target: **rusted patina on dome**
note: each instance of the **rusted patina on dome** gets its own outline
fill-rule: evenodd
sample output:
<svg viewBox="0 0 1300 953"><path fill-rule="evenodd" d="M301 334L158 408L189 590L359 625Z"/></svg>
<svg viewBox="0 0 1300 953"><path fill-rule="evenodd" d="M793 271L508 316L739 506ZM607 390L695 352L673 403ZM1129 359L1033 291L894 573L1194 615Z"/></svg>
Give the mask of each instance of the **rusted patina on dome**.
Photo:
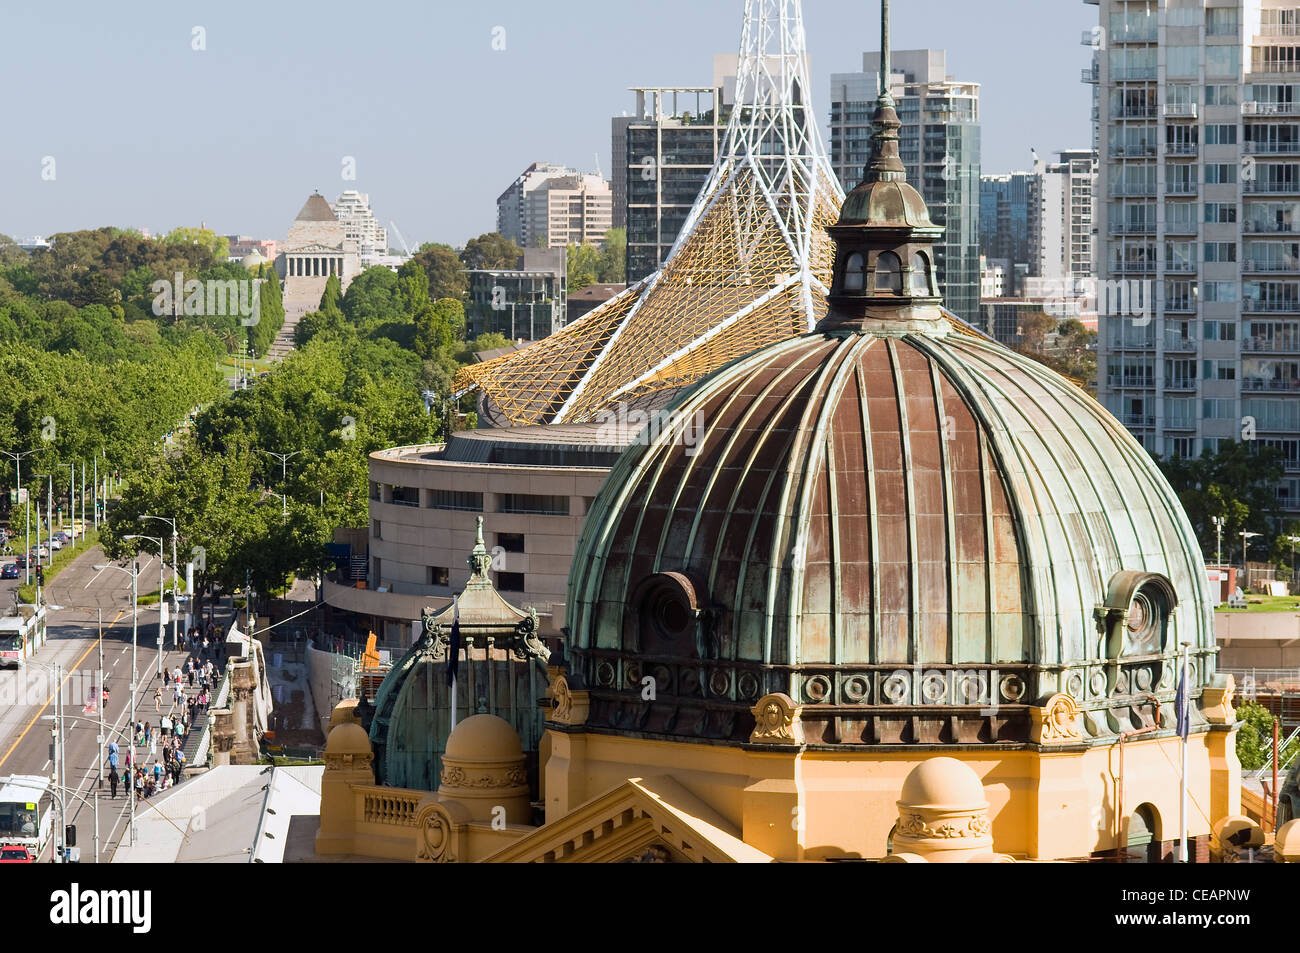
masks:
<svg viewBox="0 0 1300 953"><path fill-rule="evenodd" d="M809 335L763 349L704 380L675 403L672 420L705 422L689 446L671 426L625 453L591 508L570 579L568 618L570 659L592 692L592 723L612 729L743 742L752 728L750 706L767 693L784 692L801 704L809 744L1028 743L1030 703L1058 692L1070 693L1083 709L1083 744L1156 719L1152 692L1171 694L1176 639L1192 641L1199 685L1212 678L1215 645L1200 551L1176 497L1140 446L1100 405L1056 374L994 343L960 334L883 336L858 333ZM1108 603L1111 578L1125 570L1159 573L1182 595L1151 646L1116 650L1094 612ZM657 703L646 706L640 696L646 676L655 680ZM650 605L649 593L681 605Z"/></svg>
<svg viewBox="0 0 1300 953"><path fill-rule="evenodd" d="M863 181L849 194L844 204L839 222L840 226L854 225L859 226L940 229L931 221L925 201L913 186L905 181Z"/></svg>

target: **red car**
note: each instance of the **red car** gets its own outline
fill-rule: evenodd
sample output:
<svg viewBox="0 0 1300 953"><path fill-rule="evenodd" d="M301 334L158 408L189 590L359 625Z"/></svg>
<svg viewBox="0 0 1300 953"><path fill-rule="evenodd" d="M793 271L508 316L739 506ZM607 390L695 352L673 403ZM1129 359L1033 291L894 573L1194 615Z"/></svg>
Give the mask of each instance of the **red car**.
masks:
<svg viewBox="0 0 1300 953"><path fill-rule="evenodd" d="M35 859L31 851L27 847L20 845L4 845L0 847L0 864L17 863L34 863Z"/></svg>

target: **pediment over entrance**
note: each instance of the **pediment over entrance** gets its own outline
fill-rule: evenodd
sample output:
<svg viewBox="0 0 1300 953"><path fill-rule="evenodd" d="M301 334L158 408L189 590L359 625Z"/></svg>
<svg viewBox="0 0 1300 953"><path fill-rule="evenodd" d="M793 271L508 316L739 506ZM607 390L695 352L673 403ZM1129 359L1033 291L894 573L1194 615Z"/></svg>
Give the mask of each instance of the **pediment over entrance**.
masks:
<svg viewBox="0 0 1300 953"><path fill-rule="evenodd" d="M670 862L699 863L772 862L774 858L744 843L738 830L709 806L668 775L649 778L631 778L600 797L593 799L559 820L546 825L484 861L516 863L521 862L549 863Z"/></svg>

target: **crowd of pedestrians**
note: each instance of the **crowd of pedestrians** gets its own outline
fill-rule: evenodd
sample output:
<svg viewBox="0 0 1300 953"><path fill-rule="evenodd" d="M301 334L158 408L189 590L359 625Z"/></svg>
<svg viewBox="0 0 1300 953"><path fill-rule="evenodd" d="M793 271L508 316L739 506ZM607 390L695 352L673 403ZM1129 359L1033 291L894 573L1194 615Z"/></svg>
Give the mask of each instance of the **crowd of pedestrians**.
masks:
<svg viewBox="0 0 1300 953"><path fill-rule="evenodd" d="M186 634L187 661L163 673L164 684L154 690L155 713L160 716L157 725L142 718L128 729L132 743L122 755L116 740L108 745L106 760L111 797L116 798L119 786L133 784L137 798L147 798L180 782L186 763L184 745L199 713L207 711L220 679L222 660L219 656L217 632L210 622L204 630L195 625Z"/></svg>

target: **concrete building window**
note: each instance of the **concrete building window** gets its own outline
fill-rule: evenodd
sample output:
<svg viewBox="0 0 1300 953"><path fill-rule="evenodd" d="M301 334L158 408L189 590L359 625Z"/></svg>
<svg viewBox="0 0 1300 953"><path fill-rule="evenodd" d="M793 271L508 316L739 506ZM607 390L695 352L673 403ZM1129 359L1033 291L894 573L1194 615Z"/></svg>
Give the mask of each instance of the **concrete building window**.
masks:
<svg viewBox="0 0 1300 953"><path fill-rule="evenodd" d="M374 481L370 481L370 489L369 498L373 501L381 501L381 493L380 484Z"/></svg>
<svg viewBox="0 0 1300 953"><path fill-rule="evenodd" d="M499 572L497 575L497 586L498 590L506 592L519 592L521 593L525 591L525 577L523 573L511 572Z"/></svg>
<svg viewBox="0 0 1300 953"><path fill-rule="evenodd" d="M398 486L394 486L392 492L392 498L391 502L396 505L415 507L419 507L419 492L418 488L414 488Z"/></svg>
<svg viewBox="0 0 1300 953"><path fill-rule="evenodd" d="M1206 31L1208 36L1237 36L1239 32L1239 11L1235 8L1212 8L1206 10Z"/></svg>
<svg viewBox="0 0 1300 953"><path fill-rule="evenodd" d="M429 508L444 510L483 512L483 493L443 490L431 490Z"/></svg>
<svg viewBox="0 0 1300 953"><path fill-rule="evenodd" d="M550 496L526 494L502 494L499 498L498 512L516 514L551 515L569 516L569 496Z"/></svg>
<svg viewBox="0 0 1300 953"><path fill-rule="evenodd" d="M436 586L449 586L449 570L445 567L428 567L428 584Z"/></svg>
<svg viewBox="0 0 1300 953"><path fill-rule="evenodd" d="M505 552L510 553L525 553L525 535L516 533L498 533L496 537L498 546Z"/></svg>
<svg viewBox="0 0 1300 953"><path fill-rule="evenodd" d="M382 539L382 524L380 520L372 520L372 534L375 539Z"/></svg>

